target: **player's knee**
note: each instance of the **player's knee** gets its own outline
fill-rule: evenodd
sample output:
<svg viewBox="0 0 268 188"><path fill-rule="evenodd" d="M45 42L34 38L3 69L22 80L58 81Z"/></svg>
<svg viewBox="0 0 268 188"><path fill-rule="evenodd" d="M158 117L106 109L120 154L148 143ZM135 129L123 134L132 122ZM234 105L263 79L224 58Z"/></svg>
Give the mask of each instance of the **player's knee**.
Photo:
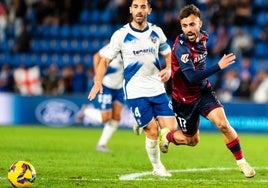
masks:
<svg viewBox="0 0 268 188"><path fill-rule="evenodd" d="M116 114L114 115L113 115L112 119L117 120L115 121L120 121L121 119L121 115L120 114Z"/></svg>
<svg viewBox="0 0 268 188"><path fill-rule="evenodd" d="M196 146L199 142L199 136L194 136L196 137L193 137L189 139L188 140L187 145L190 146Z"/></svg>
<svg viewBox="0 0 268 188"><path fill-rule="evenodd" d="M106 123L111 119L107 118L103 118L102 121L102 123Z"/></svg>
<svg viewBox="0 0 268 188"><path fill-rule="evenodd" d="M217 126L219 129L223 134L229 131L230 127L231 126L227 123L229 122L223 121L218 123L217 122Z"/></svg>
<svg viewBox="0 0 268 188"><path fill-rule="evenodd" d="M151 129L147 129L149 128L145 127L144 130L146 137L147 137L153 140L157 140L158 138L158 134L157 130Z"/></svg>

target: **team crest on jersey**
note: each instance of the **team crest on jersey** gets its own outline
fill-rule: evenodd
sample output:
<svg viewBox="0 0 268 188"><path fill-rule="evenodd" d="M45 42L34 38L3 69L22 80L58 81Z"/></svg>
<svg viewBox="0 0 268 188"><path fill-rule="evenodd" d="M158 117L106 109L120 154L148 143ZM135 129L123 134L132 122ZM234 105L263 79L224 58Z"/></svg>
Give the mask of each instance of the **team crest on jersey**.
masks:
<svg viewBox="0 0 268 188"><path fill-rule="evenodd" d="M184 63L188 62L189 58L189 54L182 54L181 59L182 62Z"/></svg>
<svg viewBox="0 0 268 188"><path fill-rule="evenodd" d="M151 36L151 41L155 44L157 40L157 37L153 36Z"/></svg>

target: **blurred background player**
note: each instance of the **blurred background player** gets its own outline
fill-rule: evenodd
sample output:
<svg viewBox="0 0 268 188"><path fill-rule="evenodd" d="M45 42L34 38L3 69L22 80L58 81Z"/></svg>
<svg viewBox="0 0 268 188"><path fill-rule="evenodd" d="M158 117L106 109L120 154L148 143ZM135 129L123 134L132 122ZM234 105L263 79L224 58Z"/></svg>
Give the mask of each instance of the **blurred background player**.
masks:
<svg viewBox="0 0 268 188"><path fill-rule="evenodd" d="M234 54L231 53L223 56L218 63L207 68L206 67L206 58L207 54L206 41L208 40L208 36L205 32L201 30L202 25L200 9L193 5L189 5L180 10L179 17L178 16L183 33L176 38L172 52L172 105L179 125L183 134L187 137L188 141L187 145L194 146L199 142L199 129L200 115L205 117L217 126L222 133L226 146L232 153L241 172L247 177L253 177L255 173L254 169L248 164L243 156L242 150L240 144L239 138L236 132L229 123L226 117L224 109L219 100L217 99L209 81L207 78L213 74L228 67L234 63L236 58ZM170 131L166 128L161 130L160 142L160 146L165 153L168 149L169 142L179 145L174 136L174 132Z"/></svg>
<svg viewBox="0 0 268 188"><path fill-rule="evenodd" d="M103 130L96 147L96 150L102 152L108 152L107 144L110 139L118 127L121 119L121 115L123 108L124 101L123 80L123 75L122 58L118 55L112 60L104 77L102 82L103 86L103 92L97 95L97 104L96 108L100 110L90 111L88 115L86 108L89 106L84 106L84 109L82 111L83 115L91 116L89 117L94 119L95 121L103 124L104 126ZM109 47L109 45L106 45L96 53L95 53L93 57L94 71L95 73L99 65L101 57L105 54Z"/></svg>
<svg viewBox="0 0 268 188"><path fill-rule="evenodd" d="M88 96L89 100L93 100L98 92L103 92L102 84L102 80L110 62L119 54L122 55L124 71L125 87L126 97L128 104L132 111L139 127L142 127L146 135L145 144L146 151L153 168L152 174L158 176L171 176L162 163L160 159L160 152L158 138L158 132L159 128L168 127L172 130L176 130L177 126L177 123L170 105L170 101L164 87L164 82L168 81L170 77L171 67L171 49L167 42L167 39L161 28L151 23L147 22L147 17L151 12L151 5L149 0L132 0L129 9L132 16L132 21L114 32L111 38L109 50L104 54L104 58L102 58L94 79L94 85ZM163 56L166 63L166 66L161 65L159 58L159 53Z"/></svg>

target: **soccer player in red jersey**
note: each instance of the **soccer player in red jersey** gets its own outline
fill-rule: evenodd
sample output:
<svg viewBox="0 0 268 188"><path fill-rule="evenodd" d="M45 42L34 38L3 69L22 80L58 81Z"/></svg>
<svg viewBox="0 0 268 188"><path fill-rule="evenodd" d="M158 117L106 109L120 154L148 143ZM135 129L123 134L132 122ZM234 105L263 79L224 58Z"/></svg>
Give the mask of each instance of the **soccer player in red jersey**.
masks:
<svg viewBox="0 0 268 188"><path fill-rule="evenodd" d="M208 40L208 36L205 31L201 30L202 24L200 9L193 5L187 5L179 12L179 20L183 33L176 38L172 51L172 105L178 123L181 130L176 131L170 131L166 128L162 129L160 135L160 148L162 152L167 152L170 141L176 145L187 144L185 145L195 146L199 140L199 129L200 115L206 118L216 125L222 134L226 145L233 155L241 172L247 177L252 177L256 174L254 170L245 159L241 148L239 138L236 132L229 123L226 117L224 109L219 100L217 99L209 81L207 78L215 73L224 69L233 64L236 58L233 53L227 54L220 59L218 63L206 69L206 58L207 54L206 41ZM182 132L186 137L182 142L178 138L176 132Z"/></svg>

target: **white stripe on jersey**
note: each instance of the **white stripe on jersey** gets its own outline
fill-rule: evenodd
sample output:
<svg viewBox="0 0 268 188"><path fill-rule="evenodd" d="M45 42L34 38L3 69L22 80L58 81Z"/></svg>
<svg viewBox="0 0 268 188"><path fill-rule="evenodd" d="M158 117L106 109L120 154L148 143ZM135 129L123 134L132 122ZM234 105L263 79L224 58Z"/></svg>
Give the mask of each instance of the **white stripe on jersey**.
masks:
<svg viewBox="0 0 268 188"><path fill-rule="evenodd" d="M156 96L165 92L164 83L160 79L158 75L161 67L159 60L159 53L165 55L171 52L170 46L167 44L166 40L167 40L161 28L149 23L147 29L140 31L132 28L130 24L125 25L114 33L111 39L110 44L110 48L107 53L103 54L106 58L112 59L121 53L122 55L124 67L124 72L125 86L126 94L128 99L132 99L142 97L147 97Z"/></svg>

